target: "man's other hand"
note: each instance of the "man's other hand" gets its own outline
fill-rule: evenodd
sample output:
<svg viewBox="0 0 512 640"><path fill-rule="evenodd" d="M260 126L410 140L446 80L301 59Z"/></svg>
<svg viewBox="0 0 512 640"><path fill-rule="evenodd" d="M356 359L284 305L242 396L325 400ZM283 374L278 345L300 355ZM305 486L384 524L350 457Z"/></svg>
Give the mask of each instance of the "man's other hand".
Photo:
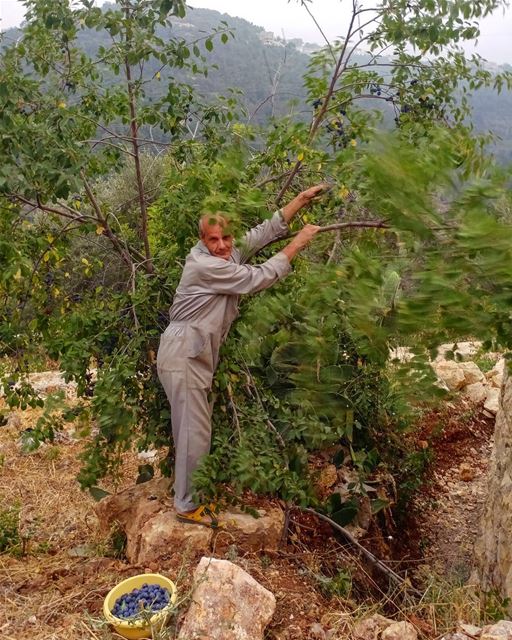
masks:
<svg viewBox="0 0 512 640"><path fill-rule="evenodd" d="M306 224L297 235L295 239L299 245L300 249L301 249L308 245L314 236L319 231L321 227L316 225L310 224Z"/></svg>

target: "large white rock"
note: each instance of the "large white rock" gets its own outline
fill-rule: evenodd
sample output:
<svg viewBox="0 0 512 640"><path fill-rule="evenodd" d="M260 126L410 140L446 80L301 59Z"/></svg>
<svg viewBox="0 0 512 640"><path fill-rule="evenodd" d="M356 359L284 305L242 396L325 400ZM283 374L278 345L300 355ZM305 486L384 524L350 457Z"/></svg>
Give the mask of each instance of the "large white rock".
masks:
<svg viewBox="0 0 512 640"><path fill-rule="evenodd" d="M262 640L264 631L274 614L276 603L274 595L262 586L244 570L227 560L203 557L194 574L195 586L192 597L192 603L187 612L177 640Z"/></svg>
<svg viewBox="0 0 512 640"><path fill-rule="evenodd" d="M434 361L432 365L437 376L442 382L444 382L450 391L455 391L461 389L466 383L465 373L459 363L452 361L444 360Z"/></svg>
<svg viewBox="0 0 512 640"><path fill-rule="evenodd" d="M417 632L414 626L408 622L403 621L401 622L395 622L384 630L381 635L381 640L417 640Z"/></svg>
<svg viewBox="0 0 512 640"><path fill-rule="evenodd" d="M500 389L493 387L488 387L486 399L484 405L484 409L495 415L497 414L499 406Z"/></svg>
<svg viewBox="0 0 512 640"><path fill-rule="evenodd" d="M500 358L496 363L492 369L485 374L488 382L492 386L497 388L501 388L503 382L503 378L505 365L505 358Z"/></svg>
<svg viewBox="0 0 512 640"><path fill-rule="evenodd" d="M463 394L470 399L473 403L477 404L486 400L488 394L488 390L486 386L481 382L476 382L472 384L469 384L463 388Z"/></svg>
<svg viewBox="0 0 512 640"><path fill-rule="evenodd" d="M483 628L480 640L512 640L512 622L505 620L503 620L493 625L489 625Z"/></svg>
<svg viewBox="0 0 512 640"><path fill-rule="evenodd" d="M460 359L467 360L474 356L480 349L482 345L482 343L478 341L461 341L463 342L451 343L447 343L443 344L438 347L438 359L445 359L445 356L448 351L454 351L454 354Z"/></svg>
<svg viewBox="0 0 512 640"><path fill-rule="evenodd" d="M203 554L209 552L215 535L215 549L220 553L233 543L247 551L276 550L281 538L284 524L284 514L280 508L270 508L266 510L258 510L259 517L233 510L221 512L218 517L227 527L214 530L201 525L185 524L176 519L170 492L170 479L160 478L133 486L119 493L102 499L95 507L101 530L107 533L114 525L120 527L126 533L126 557L132 563L146 566L181 552L186 548L192 553Z"/></svg>
<svg viewBox="0 0 512 640"><path fill-rule="evenodd" d="M464 385L468 385L473 384L479 382L485 381L485 377L483 373L477 365L471 361L463 362L457 363L462 370L464 375Z"/></svg>
<svg viewBox="0 0 512 640"><path fill-rule="evenodd" d="M352 633L353 637L357 640L378 640L382 632L395 622L379 614L375 614L367 618L360 620L355 626Z"/></svg>

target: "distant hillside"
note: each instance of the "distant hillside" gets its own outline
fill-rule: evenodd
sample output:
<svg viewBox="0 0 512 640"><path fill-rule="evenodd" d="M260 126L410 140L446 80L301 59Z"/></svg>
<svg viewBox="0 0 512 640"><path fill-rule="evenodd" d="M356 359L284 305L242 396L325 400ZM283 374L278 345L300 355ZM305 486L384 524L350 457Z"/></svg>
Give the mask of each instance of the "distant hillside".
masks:
<svg viewBox="0 0 512 640"><path fill-rule="evenodd" d="M213 51L208 53L208 63L211 67L207 77L199 74L193 75L183 71L173 71L172 75L177 80L186 81L205 97L210 97L227 94L230 88L241 90L243 94L242 100L252 121L262 124L272 115L289 114L291 101L297 117L308 119L311 114L311 106L304 103L306 94L302 78L308 67L309 53L314 49L314 45L306 45L297 39L286 42L273 36L262 28L243 19L230 16L214 10L191 8L184 20L175 20L171 30L161 29L160 35L165 38L171 35L180 36L190 41L203 37L225 21L235 33L235 39L230 38L227 44L221 44L217 37ZM500 138L493 147L493 151L501 162L512 162L512 92L504 92L500 95L487 89L476 92L473 99L474 113L473 121L478 132L492 131ZM100 46L109 46L106 34L86 29L80 36L81 45L87 53L94 54ZM15 39L20 33L15 29L5 32L8 39ZM158 91L158 83L152 83L152 91ZM157 94L148 94L148 98L157 98ZM109 82L115 82L116 78L112 77ZM151 64L146 71L152 71ZM157 70L155 62L153 71Z"/></svg>

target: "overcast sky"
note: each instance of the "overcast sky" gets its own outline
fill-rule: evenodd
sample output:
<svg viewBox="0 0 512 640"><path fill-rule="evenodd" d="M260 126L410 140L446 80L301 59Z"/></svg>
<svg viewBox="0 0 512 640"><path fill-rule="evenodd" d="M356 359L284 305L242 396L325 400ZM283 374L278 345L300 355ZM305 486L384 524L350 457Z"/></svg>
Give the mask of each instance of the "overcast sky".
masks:
<svg viewBox="0 0 512 640"><path fill-rule="evenodd" d="M192 6L215 9L233 16L238 16L288 39L297 37L309 42L322 42L322 36L305 8L301 7L298 0L190 0L188 4ZM494 62L512 64L512 8L485 19L481 25L482 33L475 50L485 58ZM348 14L352 3L347 0L314 0L308 6L327 37L333 39L341 34L346 27ZM0 0L0 30L19 25L23 19L24 9L21 0ZM466 52L471 53L474 49L466 46ZM96 1L101 4L101 0Z"/></svg>

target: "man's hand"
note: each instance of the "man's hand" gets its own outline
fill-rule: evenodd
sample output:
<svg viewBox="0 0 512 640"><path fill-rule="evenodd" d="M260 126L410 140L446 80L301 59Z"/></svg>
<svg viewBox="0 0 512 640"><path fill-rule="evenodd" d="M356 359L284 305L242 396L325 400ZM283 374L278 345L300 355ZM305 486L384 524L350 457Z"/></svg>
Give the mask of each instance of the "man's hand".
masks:
<svg viewBox="0 0 512 640"><path fill-rule="evenodd" d="M288 223L300 209L312 202L313 200L331 189L331 185L327 183L322 183L306 190L297 195L295 198L282 208L283 219Z"/></svg>
<svg viewBox="0 0 512 640"><path fill-rule="evenodd" d="M304 206L310 202L317 197L329 191L333 187L327 183L321 183L321 184L313 186L299 194L299 196L304 202Z"/></svg>
<svg viewBox="0 0 512 640"><path fill-rule="evenodd" d="M316 225L310 224L306 224L297 235L295 239L300 246L300 250L309 244L309 243L319 230L321 227Z"/></svg>
<svg viewBox="0 0 512 640"><path fill-rule="evenodd" d="M321 227L316 225L308 224L307 223L295 237L282 251L288 258L291 261L296 254L309 244L313 237L317 234Z"/></svg>

